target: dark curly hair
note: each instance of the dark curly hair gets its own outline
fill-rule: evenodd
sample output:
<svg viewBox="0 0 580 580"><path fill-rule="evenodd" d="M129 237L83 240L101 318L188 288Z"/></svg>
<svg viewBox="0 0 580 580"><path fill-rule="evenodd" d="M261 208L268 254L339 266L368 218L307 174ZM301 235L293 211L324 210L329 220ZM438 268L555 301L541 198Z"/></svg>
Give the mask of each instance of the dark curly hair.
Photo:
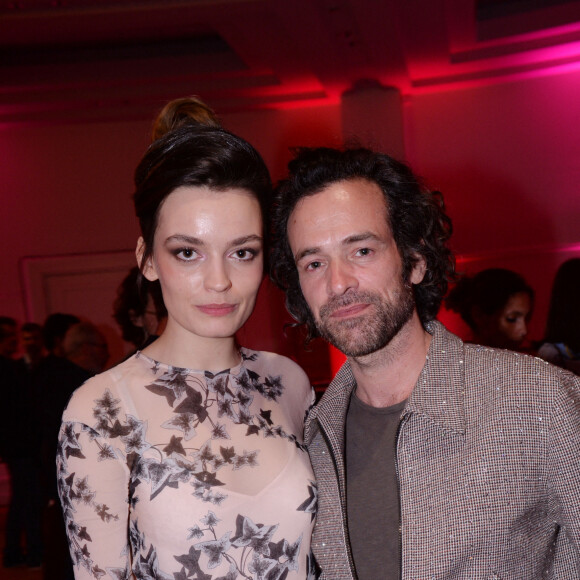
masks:
<svg viewBox="0 0 580 580"><path fill-rule="evenodd" d="M176 189L182 186L205 186L218 192L234 188L246 190L257 199L261 207L263 224L267 224L268 212L272 189L269 172L261 156L247 141L221 128L196 124L192 121L170 131L151 144L135 171L135 191L133 197L135 211L139 221L144 242L144 250L140 265L141 269L151 255L160 210L166 198ZM268 230L264 226L264 238Z"/></svg>
<svg viewBox="0 0 580 580"><path fill-rule="evenodd" d="M286 292L286 307L299 324L307 324L308 340L319 335L313 317L300 288L299 277L287 236L288 220L298 201L305 197L317 194L333 183L354 179L363 179L377 184L384 193L390 227L403 262L403 279L407 280L420 255L426 262L426 272L422 282L413 287L418 314L423 324L435 318L448 287L448 281L454 277L455 264L453 255L447 244L452 231L451 221L445 212L442 195L438 192L432 192L425 188L406 165L386 155L363 148L341 150L322 147L322 148L298 148L295 158L288 164L289 176L277 185L272 213L272 227L271 277L275 284Z"/></svg>

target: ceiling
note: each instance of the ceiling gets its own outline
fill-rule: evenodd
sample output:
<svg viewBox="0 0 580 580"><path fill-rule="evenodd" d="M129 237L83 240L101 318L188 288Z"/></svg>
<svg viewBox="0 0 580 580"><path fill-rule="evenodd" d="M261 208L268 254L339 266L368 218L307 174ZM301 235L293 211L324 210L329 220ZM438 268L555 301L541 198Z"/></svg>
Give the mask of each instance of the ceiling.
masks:
<svg viewBox="0 0 580 580"><path fill-rule="evenodd" d="M68 119L151 118L151 112L169 99L189 94L199 94L220 113L261 108L285 108L338 101L342 92L362 83L376 82L399 88L403 94L440 90L527 74L537 74L555 67L580 66L580 1L544 0L17 0L0 0L0 122L47 122Z"/></svg>

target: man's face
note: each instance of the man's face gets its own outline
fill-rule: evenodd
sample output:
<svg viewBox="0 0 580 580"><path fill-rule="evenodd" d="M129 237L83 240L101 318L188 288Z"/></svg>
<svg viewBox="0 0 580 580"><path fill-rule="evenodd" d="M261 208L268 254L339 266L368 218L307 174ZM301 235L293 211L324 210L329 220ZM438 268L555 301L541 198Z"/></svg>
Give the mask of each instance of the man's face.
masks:
<svg viewBox="0 0 580 580"><path fill-rule="evenodd" d="M37 355L41 353L43 348L43 341L42 334L40 330L34 329L36 330L21 330L21 341L24 351L32 356Z"/></svg>
<svg viewBox="0 0 580 580"><path fill-rule="evenodd" d="M298 271L302 293L313 315L320 334L348 356L358 357L373 353L387 345L413 315L415 308L411 284L422 281L424 264L421 260L411 273L407 284L402 279L402 261L389 225L384 195L378 185L363 179L352 179L331 184L319 193L300 199L288 221L288 238Z"/></svg>
<svg viewBox="0 0 580 580"><path fill-rule="evenodd" d="M17 326L6 324L1 326L0 332L0 336L4 337L0 341L0 355L7 357L11 357L17 352L18 348L18 337Z"/></svg>

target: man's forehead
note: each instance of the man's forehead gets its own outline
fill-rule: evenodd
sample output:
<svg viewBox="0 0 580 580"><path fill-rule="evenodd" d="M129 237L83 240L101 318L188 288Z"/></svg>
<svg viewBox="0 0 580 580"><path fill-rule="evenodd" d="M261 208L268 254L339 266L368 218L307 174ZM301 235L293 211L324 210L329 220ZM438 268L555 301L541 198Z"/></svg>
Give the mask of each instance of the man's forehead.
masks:
<svg viewBox="0 0 580 580"><path fill-rule="evenodd" d="M331 248L343 247L366 240L374 240L387 243L392 239L392 235L383 194L378 185L364 180L358 179L333 183L316 194L303 198L291 215L288 224L288 232L289 240L295 259Z"/></svg>
<svg viewBox="0 0 580 580"><path fill-rule="evenodd" d="M288 225L300 225L314 218L324 218L350 221L351 214L353 219L357 217L362 220L368 220L377 217L390 228L388 221L388 210L387 201L383 192L376 182L359 177L350 179L333 182L314 192L299 199L289 216Z"/></svg>

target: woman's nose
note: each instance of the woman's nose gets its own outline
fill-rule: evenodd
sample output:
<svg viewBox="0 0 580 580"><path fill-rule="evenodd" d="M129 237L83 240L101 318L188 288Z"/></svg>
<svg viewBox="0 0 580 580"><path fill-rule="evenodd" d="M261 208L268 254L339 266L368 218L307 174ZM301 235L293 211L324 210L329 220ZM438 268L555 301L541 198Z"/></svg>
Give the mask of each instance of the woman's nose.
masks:
<svg viewBox="0 0 580 580"><path fill-rule="evenodd" d="M205 276L204 282L206 289L217 292L223 292L227 290L232 286L226 265L220 260L216 260L209 264Z"/></svg>

